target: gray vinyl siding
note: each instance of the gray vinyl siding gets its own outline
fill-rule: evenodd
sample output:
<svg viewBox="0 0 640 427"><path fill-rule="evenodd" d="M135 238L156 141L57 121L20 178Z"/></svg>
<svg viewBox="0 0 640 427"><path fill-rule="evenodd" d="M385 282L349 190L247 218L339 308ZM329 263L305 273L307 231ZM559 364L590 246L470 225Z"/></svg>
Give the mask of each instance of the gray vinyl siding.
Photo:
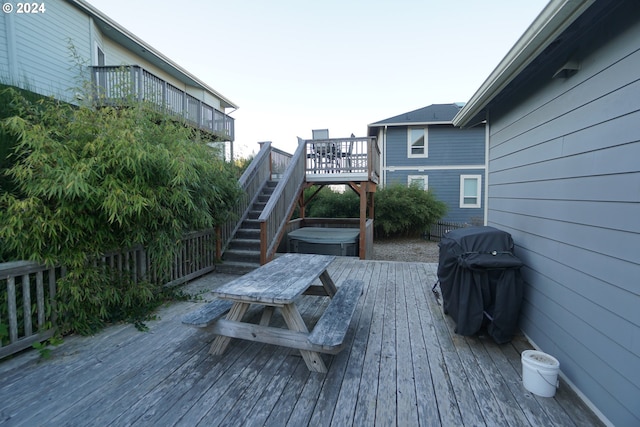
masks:
<svg viewBox="0 0 640 427"><path fill-rule="evenodd" d="M640 425L640 102L640 44L640 23L632 28L601 46L581 61L581 70L568 80L550 79L521 103L502 106L504 111L492 111L490 124L488 224L510 232L516 244L516 253L524 262L525 296L520 326L536 345L559 359L562 373L615 425Z"/></svg>
<svg viewBox="0 0 640 427"><path fill-rule="evenodd" d="M12 14L15 45L15 50L17 57L17 75L10 76L12 83L46 95L53 95L69 101L73 96L73 88L77 86L80 73L74 63L69 46L69 39L73 39L73 46L79 55L85 59L90 58L89 27L89 18L67 2L60 0L46 1L46 12L41 14L25 15L20 16ZM10 48L5 37L3 52ZM1 24L6 24L7 16L4 21L0 20ZM0 32L4 33L7 28L1 28Z"/></svg>
<svg viewBox="0 0 640 427"><path fill-rule="evenodd" d="M387 173L387 186L395 183L407 185L409 175L424 175L428 176L428 187L434 194L437 199L446 203L448 207L447 213L443 219L445 221L481 225L484 217L484 194L481 194L482 203L480 208L460 208L460 175L481 175L484 184L484 169L454 170L449 169L447 170L431 170L425 171L411 170L391 171Z"/></svg>
<svg viewBox="0 0 640 427"><path fill-rule="evenodd" d="M428 158L409 158L407 147L407 127L391 127L387 129L386 150L387 155L386 159L387 166L425 166L448 165L483 165L485 154L485 132L483 126L467 129L461 129L448 125L434 125L428 127Z"/></svg>

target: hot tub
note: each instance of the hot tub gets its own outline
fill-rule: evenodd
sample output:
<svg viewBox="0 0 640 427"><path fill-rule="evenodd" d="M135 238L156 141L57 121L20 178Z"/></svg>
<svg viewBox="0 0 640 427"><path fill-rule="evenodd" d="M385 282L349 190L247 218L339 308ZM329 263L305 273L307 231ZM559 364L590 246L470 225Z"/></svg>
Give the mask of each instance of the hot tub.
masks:
<svg viewBox="0 0 640 427"><path fill-rule="evenodd" d="M358 256L359 234L359 229L349 228L306 227L303 227L288 233L288 251L295 253L305 253L331 255L346 256Z"/></svg>

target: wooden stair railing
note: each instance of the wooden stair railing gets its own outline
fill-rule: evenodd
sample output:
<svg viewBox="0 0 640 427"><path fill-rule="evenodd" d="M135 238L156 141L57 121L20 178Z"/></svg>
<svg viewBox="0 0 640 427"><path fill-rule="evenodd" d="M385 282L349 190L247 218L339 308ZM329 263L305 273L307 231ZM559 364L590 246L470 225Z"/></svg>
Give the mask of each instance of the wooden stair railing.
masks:
<svg viewBox="0 0 640 427"><path fill-rule="evenodd" d="M260 264L263 265L271 260L276 252L280 241L284 233L286 225L293 212L296 205L298 195L302 188L305 181L306 159L306 145L300 142L288 166L259 218L260 226L260 239L261 243L260 256Z"/></svg>

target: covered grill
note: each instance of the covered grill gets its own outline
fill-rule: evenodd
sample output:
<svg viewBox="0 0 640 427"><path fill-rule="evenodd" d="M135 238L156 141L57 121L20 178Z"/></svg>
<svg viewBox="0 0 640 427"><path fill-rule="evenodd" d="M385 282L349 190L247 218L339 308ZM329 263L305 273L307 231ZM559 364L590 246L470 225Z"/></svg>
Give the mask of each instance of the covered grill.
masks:
<svg viewBox="0 0 640 427"><path fill-rule="evenodd" d="M509 342L516 330L523 292L523 285L519 269L523 264L513 253L514 244L510 234L490 226L457 229L446 233L439 244L439 263L437 273L442 294L444 311L456 321L456 333L469 336L478 332L483 326L487 326L487 333L499 344Z"/></svg>

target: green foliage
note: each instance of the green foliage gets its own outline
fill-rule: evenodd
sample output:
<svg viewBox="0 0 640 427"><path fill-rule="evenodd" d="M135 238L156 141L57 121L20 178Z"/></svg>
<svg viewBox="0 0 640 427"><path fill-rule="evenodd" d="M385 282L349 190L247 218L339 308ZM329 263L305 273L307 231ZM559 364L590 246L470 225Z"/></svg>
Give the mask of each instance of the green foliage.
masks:
<svg viewBox="0 0 640 427"><path fill-rule="evenodd" d="M60 319L68 330L90 333L108 321L141 317L136 309L152 307L164 298L158 286L139 282L134 285L130 278L116 276L92 262L108 251L140 245L146 246L151 262L167 271L176 250L179 239L187 231L206 229L226 221L240 194L234 170L188 126L159 114L154 108L143 103L129 103L127 108L74 106L50 99L28 100L15 90L8 89L14 115L2 120L0 130L16 140L9 163L1 172L13 185L0 188L0 239L5 258L12 257L67 267L69 273L59 284Z"/></svg>
<svg viewBox="0 0 640 427"><path fill-rule="evenodd" d="M323 187L310 202L306 209L306 216L317 218L359 218L359 196L348 187L343 193L336 192L328 187ZM311 187L305 190L305 199L308 199L317 189L317 187Z"/></svg>
<svg viewBox="0 0 640 427"><path fill-rule="evenodd" d="M233 161L233 164L235 167L239 178L242 175L251 163L255 157L254 155L250 155L249 157L245 158L238 158Z"/></svg>
<svg viewBox="0 0 640 427"><path fill-rule="evenodd" d="M432 192L423 190L417 186L407 187L398 184L379 189L375 194L375 217L374 226L377 234L384 237L399 236L419 236L445 215L447 207L445 203L436 199ZM307 207L307 217L342 218L359 218L359 196L348 188L344 193L333 192L329 187L323 187L309 203ZM309 198L318 188L312 187L305 191L305 199Z"/></svg>
<svg viewBox="0 0 640 427"><path fill-rule="evenodd" d="M418 236L429 230L430 226L444 216L447 208L445 203L436 199L431 191L425 191L419 187L413 185L408 187L397 184L380 189L375 195L375 229L378 234L384 236Z"/></svg>
<svg viewBox="0 0 640 427"><path fill-rule="evenodd" d="M22 106L15 102L25 102L35 103L43 97L24 90L14 89L9 91L7 86L0 84L0 121L16 115ZM10 155L15 149L17 142L17 137L0 126L0 192L4 189L7 191L14 191L15 187L11 179L2 172L10 166L11 159ZM16 99L15 95L16 91L22 95L22 99ZM0 257L0 262L3 260Z"/></svg>
<svg viewBox="0 0 640 427"><path fill-rule="evenodd" d="M54 347L59 345L63 343L62 337L54 336L43 342L37 342L31 345L33 348L39 352L41 358L45 359L49 359L51 356L51 349L48 347L54 346Z"/></svg>
<svg viewBox="0 0 640 427"><path fill-rule="evenodd" d="M4 345L6 343L3 341L9 337L9 333L8 326L5 324L0 322L0 344Z"/></svg>

